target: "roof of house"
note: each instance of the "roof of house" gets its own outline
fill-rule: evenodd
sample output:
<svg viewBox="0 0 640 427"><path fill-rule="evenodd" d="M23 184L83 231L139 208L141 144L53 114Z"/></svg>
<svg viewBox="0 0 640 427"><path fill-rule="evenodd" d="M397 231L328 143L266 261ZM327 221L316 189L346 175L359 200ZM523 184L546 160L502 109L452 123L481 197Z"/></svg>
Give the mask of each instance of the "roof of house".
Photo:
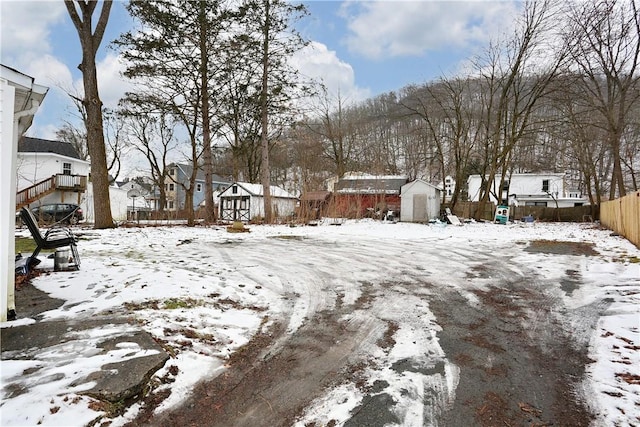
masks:
<svg viewBox="0 0 640 427"><path fill-rule="evenodd" d="M510 175L511 178L526 177L562 177L566 175L565 173L547 172L533 172L531 173L514 173ZM467 183L472 179L480 179L482 175L478 174L473 174L468 176ZM499 180L501 178L501 174L497 173L495 176L495 180ZM485 178L488 178L489 175L485 175Z"/></svg>
<svg viewBox="0 0 640 427"><path fill-rule="evenodd" d="M425 186L430 187L437 191L442 191L442 189L441 188L426 181L419 179L417 179L413 181L406 184L402 186L402 191L405 192L417 185Z"/></svg>
<svg viewBox="0 0 640 427"><path fill-rule="evenodd" d="M71 143L59 141L55 141L23 136L19 141L18 146L18 152L25 153L52 153L75 159L83 160L79 155L77 151Z"/></svg>
<svg viewBox="0 0 640 427"><path fill-rule="evenodd" d="M186 177L190 177L193 170L192 165L180 163L171 163L168 167L174 166L181 169L183 173ZM212 174L212 182L222 184L230 184L231 182L230 180L216 174ZM201 168L199 168L196 175L196 180L205 182L205 177L204 172Z"/></svg>
<svg viewBox="0 0 640 427"><path fill-rule="evenodd" d="M251 195L256 196L263 196L263 188L262 184L258 184L239 182L235 182L231 185L221 193L221 196L230 189L233 185L237 185L241 187ZM279 187L275 186L270 186L270 193L271 197L278 198L298 199L296 196Z"/></svg>
<svg viewBox="0 0 640 427"><path fill-rule="evenodd" d="M401 188L407 181L406 177L394 175L380 176L368 175L346 176L346 175L335 184L334 189L337 193L348 194L399 194Z"/></svg>

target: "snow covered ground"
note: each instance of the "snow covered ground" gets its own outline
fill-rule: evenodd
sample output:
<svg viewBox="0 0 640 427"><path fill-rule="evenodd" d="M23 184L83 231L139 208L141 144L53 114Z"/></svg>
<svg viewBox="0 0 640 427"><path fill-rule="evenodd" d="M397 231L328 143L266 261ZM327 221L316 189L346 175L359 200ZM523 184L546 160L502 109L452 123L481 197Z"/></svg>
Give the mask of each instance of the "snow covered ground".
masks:
<svg viewBox="0 0 640 427"><path fill-rule="evenodd" d="M510 257L510 274L525 274L528 269L541 270L550 282L566 274L569 262L581 281L571 292L557 292L567 308L577 310L598 301L607 301L606 311L597 322L596 330L582 331L578 320L574 328L579 340L588 340L592 364L588 365L582 391L597 418L593 425L639 425L640 405L640 251L627 241L591 224L508 224L471 223L460 226L427 225L361 220L335 226L329 221L314 227L250 226L250 233L228 233L224 227L154 227L83 230L79 248L82 259L81 271L48 273L33 280L33 285L66 303L61 308L44 313L44 322L64 318L84 319L109 314L133 315L140 327L171 345L175 354L157 374L159 378L175 371L175 382L160 387L171 387L172 393L158 410L170 408L185 400L196 382L222 373L228 356L274 319L287 317L289 333L298 330L313 313L336 306L338 296L346 303L355 301L362 293L362 283L380 283L408 271L423 271L431 283L463 290L470 285L461 260L474 256L479 262ZM2 393L0 426L33 425L85 425L101 415L101 408L81 393L92 385L76 383L105 364L142 355L126 343L104 354L92 354L90 344L109 334L123 334L134 328L127 324L86 331L71 348L63 343L44 354L33 351L29 358L3 357L1 368ZM438 345L437 332L441 329L426 303L398 292L397 300L377 309L385 319L401 321L401 308L409 304L420 312L421 325L400 325L393 347L385 357L398 361L410 353L416 340L431 342L432 354L443 362L445 374L439 387L445 400L455 398L457 368ZM312 403L298 425L308 422L347 421L350 411L362 402L362 393L350 383L337 386ZM593 243L597 256L543 254L521 250L534 239ZM423 425L424 409L414 410L411 399L398 393L399 406L405 405L404 425ZM118 426L133 418L141 407L134 405L110 425ZM390 384L407 381L388 369L376 374ZM11 392L11 385L27 381L27 390L21 394ZM36 321L23 319L1 324L5 328ZM41 267L53 267L52 260L42 259ZM490 279L472 284L476 287L491 284ZM335 289L334 296L325 289ZM29 236L25 230L16 233Z"/></svg>

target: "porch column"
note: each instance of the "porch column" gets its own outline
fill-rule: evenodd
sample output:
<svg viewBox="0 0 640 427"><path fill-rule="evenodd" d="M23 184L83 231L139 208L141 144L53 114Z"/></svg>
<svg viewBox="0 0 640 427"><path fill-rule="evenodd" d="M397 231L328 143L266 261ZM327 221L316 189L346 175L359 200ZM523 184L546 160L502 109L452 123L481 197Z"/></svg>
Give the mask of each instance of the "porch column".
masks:
<svg viewBox="0 0 640 427"><path fill-rule="evenodd" d="M15 274L15 222L16 174L17 145L13 137L14 125L13 109L15 97L15 88L9 85L7 80L1 78L0 96L3 107L1 113L0 125L2 129L2 139L0 147L0 193L4 200L8 200L8 204L0 211L0 252L5 255L0 258L0 271L2 271L2 281L0 285L0 321L7 321L7 312L15 313L14 284Z"/></svg>
<svg viewBox="0 0 640 427"><path fill-rule="evenodd" d="M34 116L49 88L35 84L33 78L3 65L0 68L0 98L2 107L0 117L0 126L2 138L0 149L0 196L9 203L0 212L0 252L5 255L0 258L0 270L3 278L0 284L0 321L15 319L15 225L17 178L17 152L18 140L31 125Z"/></svg>

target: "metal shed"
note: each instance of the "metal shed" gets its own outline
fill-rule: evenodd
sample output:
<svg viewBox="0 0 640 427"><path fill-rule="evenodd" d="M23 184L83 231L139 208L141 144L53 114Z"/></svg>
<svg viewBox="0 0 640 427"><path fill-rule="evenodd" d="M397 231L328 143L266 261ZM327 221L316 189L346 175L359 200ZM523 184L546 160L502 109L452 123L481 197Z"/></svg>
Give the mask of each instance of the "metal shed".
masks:
<svg viewBox="0 0 640 427"><path fill-rule="evenodd" d="M432 219L438 218L440 214L441 190L435 186L425 181L419 179L402 186L400 198L401 198L400 221L407 222L426 222Z"/></svg>

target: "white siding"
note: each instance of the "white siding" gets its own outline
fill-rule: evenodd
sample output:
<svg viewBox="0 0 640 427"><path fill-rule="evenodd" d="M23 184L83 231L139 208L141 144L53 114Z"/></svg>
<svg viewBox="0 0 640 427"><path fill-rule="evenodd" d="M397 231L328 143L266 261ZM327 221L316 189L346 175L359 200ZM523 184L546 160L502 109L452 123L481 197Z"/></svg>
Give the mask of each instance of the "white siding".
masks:
<svg viewBox="0 0 640 427"><path fill-rule="evenodd" d="M552 173L545 174L512 174L507 195L506 191L502 193L503 201L507 201L511 205L516 205L523 206L529 203L545 203L549 207L555 207L557 202L558 207L572 207L578 204L588 204L587 200L582 197L570 197L565 188L564 179L564 174ZM468 192L469 200L475 202L479 201L480 195L481 179L480 175L471 175L468 179ZM500 175L497 175L494 181L493 187L496 194L499 193L498 188L500 184ZM497 203L497 199L491 193L489 199L493 204Z"/></svg>
<svg viewBox="0 0 640 427"><path fill-rule="evenodd" d="M551 198L543 189L543 180L549 180L549 192L553 193L557 193L558 197L565 197L563 174L512 174L509 185L509 194L503 196L515 195L519 197L528 196L546 197ZM468 180L468 188L469 200L475 202L479 201L480 193L481 179L480 175L471 175ZM494 181L493 188L497 194L500 183L500 175L497 175ZM493 203L497 202L496 198L490 194L490 199Z"/></svg>
<svg viewBox="0 0 640 427"><path fill-rule="evenodd" d="M233 183L220 194L220 206L222 217L229 215L234 211L228 207L224 200L242 197L249 197L249 219L252 220L260 217L264 217L264 202L262 185L258 184L242 183ZM281 218L288 217L295 213L295 209L297 204L297 198L279 187L271 186L272 205L274 210L273 214Z"/></svg>
<svg viewBox="0 0 640 427"><path fill-rule="evenodd" d="M71 163L71 175L78 175L89 176L90 164L85 161L51 153L17 153L17 190L19 191L46 179L54 175L63 173L63 163Z"/></svg>
<svg viewBox="0 0 640 427"><path fill-rule="evenodd" d="M125 221L127 218L127 206L129 202L127 195L127 190L114 187L109 187L110 204L113 221ZM81 207L84 213L85 221L89 223L93 223L95 219L94 209L93 190L92 183L88 182L87 187L86 196L80 204Z"/></svg>
<svg viewBox="0 0 640 427"><path fill-rule="evenodd" d="M401 192L401 202L400 221L407 222L422 222L437 218L440 213L440 208L441 194L438 188L422 180L417 180L402 186ZM420 203L422 206L416 206L415 203Z"/></svg>

